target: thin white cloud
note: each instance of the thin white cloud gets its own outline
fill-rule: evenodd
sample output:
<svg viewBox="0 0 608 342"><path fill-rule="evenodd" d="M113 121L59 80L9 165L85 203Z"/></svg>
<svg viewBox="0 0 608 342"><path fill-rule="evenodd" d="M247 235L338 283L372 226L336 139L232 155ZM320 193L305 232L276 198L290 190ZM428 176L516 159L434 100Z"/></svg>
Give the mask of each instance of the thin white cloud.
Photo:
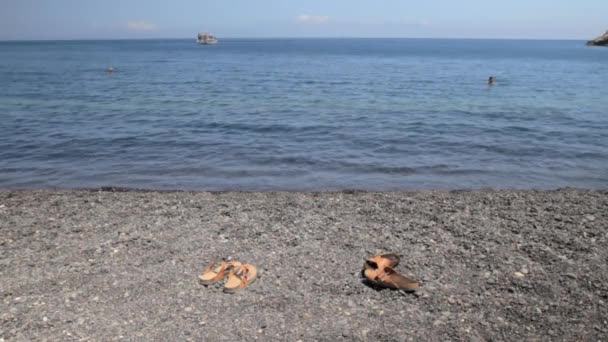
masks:
<svg viewBox="0 0 608 342"><path fill-rule="evenodd" d="M143 21L129 21L127 24L128 29L138 31L150 31L158 29L158 27L156 24L150 23Z"/></svg>
<svg viewBox="0 0 608 342"><path fill-rule="evenodd" d="M304 14L300 15L295 19L300 23L315 24L317 24L326 23L330 21L330 18L327 16L319 16Z"/></svg>

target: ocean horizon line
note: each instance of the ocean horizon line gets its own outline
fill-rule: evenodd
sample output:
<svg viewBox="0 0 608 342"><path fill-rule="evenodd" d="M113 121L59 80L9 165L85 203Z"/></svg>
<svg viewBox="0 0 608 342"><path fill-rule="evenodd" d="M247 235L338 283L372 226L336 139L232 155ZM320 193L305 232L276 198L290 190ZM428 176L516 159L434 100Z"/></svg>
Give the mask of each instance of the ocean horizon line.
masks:
<svg viewBox="0 0 608 342"><path fill-rule="evenodd" d="M310 37L277 36L261 37L223 37L218 37L223 40L349 40L353 39L368 40L441 40L468 41L583 41L588 41L584 38L487 38L465 37L385 37L381 36L375 37L344 36ZM76 38L54 39L0 39L0 43L39 42L70 42L103 41L156 41L179 40L195 40L191 37L148 37L144 38Z"/></svg>

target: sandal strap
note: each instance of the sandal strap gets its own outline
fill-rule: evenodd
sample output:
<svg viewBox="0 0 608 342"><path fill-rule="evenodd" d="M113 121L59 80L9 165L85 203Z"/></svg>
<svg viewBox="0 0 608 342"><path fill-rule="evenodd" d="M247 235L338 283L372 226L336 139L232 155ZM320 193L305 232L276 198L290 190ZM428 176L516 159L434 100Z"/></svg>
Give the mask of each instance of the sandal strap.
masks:
<svg viewBox="0 0 608 342"><path fill-rule="evenodd" d="M226 269L227 265L223 260L222 262L219 269L217 270L216 275L213 279L216 280L221 280L224 276Z"/></svg>
<svg viewBox="0 0 608 342"><path fill-rule="evenodd" d="M220 259L218 259L214 261L210 264L209 265L205 270L204 273L208 272L213 271L213 268L214 270L216 264L222 260Z"/></svg>
<svg viewBox="0 0 608 342"><path fill-rule="evenodd" d="M247 275L244 275L241 279L241 283L239 284L239 288L244 288L248 283L248 279Z"/></svg>

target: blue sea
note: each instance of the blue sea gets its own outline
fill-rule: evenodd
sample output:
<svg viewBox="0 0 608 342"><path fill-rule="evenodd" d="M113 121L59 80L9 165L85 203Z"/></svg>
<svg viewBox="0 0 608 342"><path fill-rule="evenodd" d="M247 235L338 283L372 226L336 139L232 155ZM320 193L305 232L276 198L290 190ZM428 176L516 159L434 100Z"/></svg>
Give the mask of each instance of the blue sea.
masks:
<svg viewBox="0 0 608 342"><path fill-rule="evenodd" d="M423 39L223 39L215 46L199 46L192 40L0 42L0 188L74 188L110 186L152 189L218 190L330 190L343 189L388 190L435 188L455 189L488 187L549 189L563 187L608 188L608 49L587 47L580 41L458 40ZM485 82L492 74L498 81L491 87ZM104 72L111 65L113 73Z"/></svg>

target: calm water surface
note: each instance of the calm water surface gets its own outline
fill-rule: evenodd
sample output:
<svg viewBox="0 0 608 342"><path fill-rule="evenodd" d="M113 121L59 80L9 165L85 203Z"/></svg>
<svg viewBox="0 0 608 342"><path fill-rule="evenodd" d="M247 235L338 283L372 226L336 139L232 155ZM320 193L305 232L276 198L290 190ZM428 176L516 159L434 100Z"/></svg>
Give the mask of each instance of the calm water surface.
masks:
<svg viewBox="0 0 608 342"><path fill-rule="evenodd" d="M372 190L485 187L553 188L566 186L608 188L608 49L585 47L582 41L413 40L405 39L287 39L253 40L225 39L215 46L198 46L191 40L20 42L0 42L0 188L121 186L154 189L240 190L314 190L356 188ZM484 81L493 74L499 83L489 88ZM111 75L103 72L108 65L116 69Z"/></svg>

